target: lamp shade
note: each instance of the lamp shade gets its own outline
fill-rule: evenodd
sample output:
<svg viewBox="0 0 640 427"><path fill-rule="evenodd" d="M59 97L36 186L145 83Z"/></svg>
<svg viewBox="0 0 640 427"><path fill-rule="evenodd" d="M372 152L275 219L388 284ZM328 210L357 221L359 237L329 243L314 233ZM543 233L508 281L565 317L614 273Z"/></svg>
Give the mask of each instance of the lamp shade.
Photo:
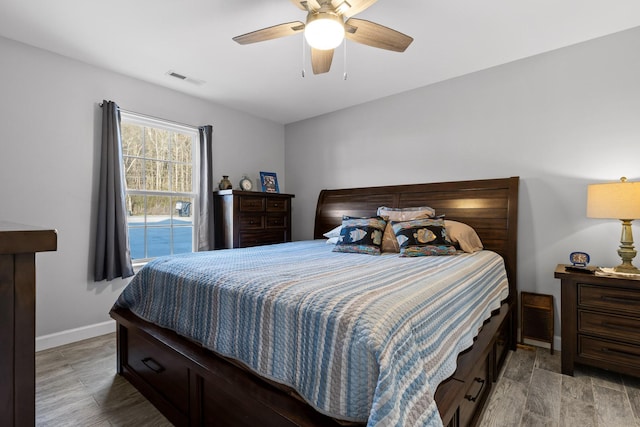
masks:
<svg viewBox="0 0 640 427"><path fill-rule="evenodd" d="M587 217L594 218L625 219L628 220L640 219L640 182L627 182L626 178L622 178L620 182L596 184L588 185L587 200Z"/></svg>
<svg viewBox="0 0 640 427"><path fill-rule="evenodd" d="M317 13L313 14L309 14L305 28L304 34L307 42L311 47L321 50L328 50L333 49L340 45L344 39L345 33L344 24L342 18L334 14L328 13Z"/></svg>

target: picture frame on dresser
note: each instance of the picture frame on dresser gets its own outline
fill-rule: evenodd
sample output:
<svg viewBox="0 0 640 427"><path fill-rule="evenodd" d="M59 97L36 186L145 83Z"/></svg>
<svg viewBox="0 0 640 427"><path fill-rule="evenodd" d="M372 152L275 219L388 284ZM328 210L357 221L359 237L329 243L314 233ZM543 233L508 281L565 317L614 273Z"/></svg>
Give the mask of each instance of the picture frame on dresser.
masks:
<svg viewBox="0 0 640 427"><path fill-rule="evenodd" d="M272 193L279 193L279 187L276 172L268 172L260 171L260 177L261 187L263 192Z"/></svg>

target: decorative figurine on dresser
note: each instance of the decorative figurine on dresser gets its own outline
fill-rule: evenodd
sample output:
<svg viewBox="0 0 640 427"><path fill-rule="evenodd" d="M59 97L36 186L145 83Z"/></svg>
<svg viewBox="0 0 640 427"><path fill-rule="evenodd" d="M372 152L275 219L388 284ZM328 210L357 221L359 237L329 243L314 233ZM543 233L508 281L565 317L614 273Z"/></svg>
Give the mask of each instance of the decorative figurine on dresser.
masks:
<svg viewBox="0 0 640 427"><path fill-rule="evenodd" d="M291 199L295 196L291 194L258 192L247 191L250 187L245 183L242 191L230 190L221 190L214 194L215 238L215 249L237 248L287 242L291 241Z"/></svg>

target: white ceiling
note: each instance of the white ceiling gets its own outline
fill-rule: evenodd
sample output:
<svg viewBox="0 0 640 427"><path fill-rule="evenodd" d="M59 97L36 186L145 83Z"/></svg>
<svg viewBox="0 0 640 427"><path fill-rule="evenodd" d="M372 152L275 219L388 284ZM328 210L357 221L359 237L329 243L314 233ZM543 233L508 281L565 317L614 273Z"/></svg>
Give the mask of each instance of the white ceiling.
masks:
<svg viewBox="0 0 640 427"><path fill-rule="evenodd" d="M279 23L305 19L305 13L286 0L0 0L0 35L91 64L193 95L284 124L304 119L598 37L640 25L640 0L381 0L357 16L395 29L413 37L414 41L405 53L390 52L349 42L347 46L347 81L343 80L343 47L337 49L331 72L313 76L310 65L305 63L306 77L302 78L302 34L241 47L230 39L234 36ZM167 75L170 70L187 76L193 81L181 81Z"/></svg>

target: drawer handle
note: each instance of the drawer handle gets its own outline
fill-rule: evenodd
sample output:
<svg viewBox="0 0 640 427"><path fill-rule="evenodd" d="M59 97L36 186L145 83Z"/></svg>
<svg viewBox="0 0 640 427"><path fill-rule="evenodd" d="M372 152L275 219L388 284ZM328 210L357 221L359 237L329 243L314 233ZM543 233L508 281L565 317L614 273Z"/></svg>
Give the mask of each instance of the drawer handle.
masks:
<svg viewBox="0 0 640 427"><path fill-rule="evenodd" d="M640 299L631 297L619 297L603 296L600 298L604 301L613 302L630 305L631 304L636 305L639 301L640 303Z"/></svg>
<svg viewBox="0 0 640 427"><path fill-rule="evenodd" d="M627 332L637 332L638 329L630 326L617 324L604 321L601 323L603 327L606 327L611 329L615 329Z"/></svg>
<svg viewBox="0 0 640 427"><path fill-rule="evenodd" d="M632 353L634 352L620 350L607 348L608 347L603 347L601 348L602 352L609 353L618 354L626 356L638 357L640 356L636 353Z"/></svg>
<svg viewBox="0 0 640 427"><path fill-rule="evenodd" d="M470 394L466 394L464 398L472 402L475 402L481 394L485 384L485 380L479 377L475 377L474 381L480 383L480 387L478 391L475 396L472 397Z"/></svg>
<svg viewBox="0 0 640 427"><path fill-rule="evenodd" d="M279 204L275 203L272 205L277 208L279 206L277 205Z"/></svg>
<svg viewBox="0 0 640 427"><path fill-rule="evenodd" d="M148 357L141 360L143 364L153 371L154 372L158 374L164 371L165 369L164 367L152 358Z"/></svg>

